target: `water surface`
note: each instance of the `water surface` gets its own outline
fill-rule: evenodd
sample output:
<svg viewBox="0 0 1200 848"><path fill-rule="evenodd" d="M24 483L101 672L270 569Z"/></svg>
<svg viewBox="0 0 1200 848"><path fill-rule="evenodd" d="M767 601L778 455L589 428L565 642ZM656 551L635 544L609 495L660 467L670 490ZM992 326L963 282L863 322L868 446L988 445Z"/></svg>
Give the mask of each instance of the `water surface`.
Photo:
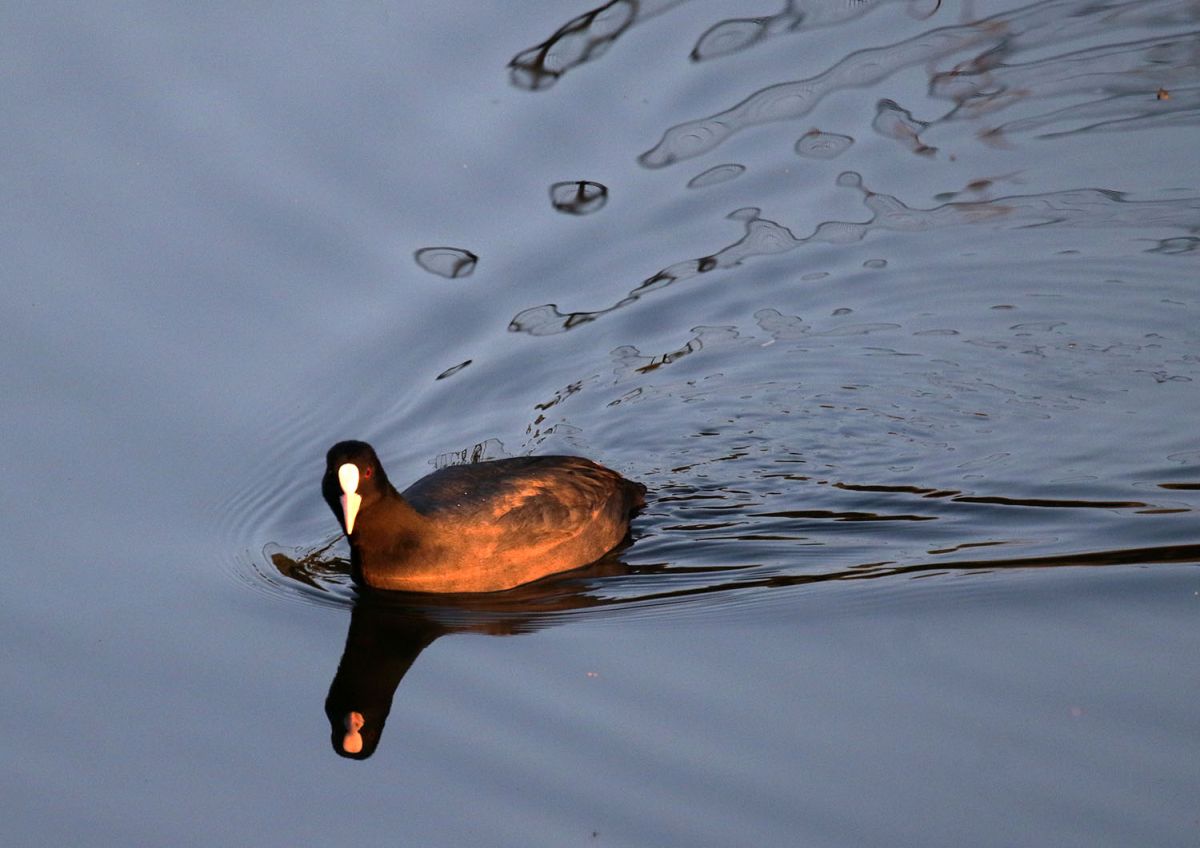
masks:
<svg viewBox="0 0 1200 848"><path fill-rule="evenodd" d="M1184 845L1196 842L1200 458L1200 352L1197 11L1194 2L807 2L751 11L711 2L667 0L586 8L561 4L159 9L147 6L39 6L10 14L4 28L6 313L2 363L9 588L4 601L4 845L296 843L723 845ZM627 547L593 567L491 598L374 597L350 586L335 522L318 495L325 448L340 438L370 439L399 483L444 464L536 452L585 453L648 485L651 496ZM325 703L364 702L386 719L363 761L338 757Z"/></svg>

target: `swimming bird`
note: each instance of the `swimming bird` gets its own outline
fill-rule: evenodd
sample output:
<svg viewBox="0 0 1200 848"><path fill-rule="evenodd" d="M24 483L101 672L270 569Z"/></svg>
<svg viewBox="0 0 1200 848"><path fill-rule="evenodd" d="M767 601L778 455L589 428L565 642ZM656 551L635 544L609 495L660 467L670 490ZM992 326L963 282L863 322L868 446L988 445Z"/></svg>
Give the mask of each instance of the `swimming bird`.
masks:
<svg viewBox="0 0 1200 848"><path fill-rule="evenodd" d="M352 576L360 584L382 589L422 592L489 592L507 589L553 574L595 562L627 537L631 515L644 504L645 487L585 458L572 456L529 456L450 466L425 476L400 493L391 484L374 449L363 441L342 441L329 448L321 492L350 540Z"/></svg>

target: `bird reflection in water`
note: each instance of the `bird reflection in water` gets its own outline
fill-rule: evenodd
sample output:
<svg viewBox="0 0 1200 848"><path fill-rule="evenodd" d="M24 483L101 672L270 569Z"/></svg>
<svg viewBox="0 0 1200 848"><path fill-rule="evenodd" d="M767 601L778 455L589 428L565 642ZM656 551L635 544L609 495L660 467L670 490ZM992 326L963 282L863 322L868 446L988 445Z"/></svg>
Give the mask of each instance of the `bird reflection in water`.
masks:
<svg viewBox="0 0 1200 848"><path fill-rule="evenodd" d="M339 755L354 759L366 759L374 753L389 715L395 690L421 652L448 629L415 608L410 610L369 597L360 598L353 609L344 651L325 702L325 711L330 723L330 742Z"/></svg>
<svg viewBox="0 0 1200 848"><path fill-rule="evenodd" d="M497 593L441 595L374 590L367 587L357 588L343 654L324 704L330 727L330 742L337 755L360 760L369 758L379 745L397 687L423 650L437 639L448 634L467 633L507 636L533 632L565 619L563 614L613 602L586 592L596 578L628 574L632 569L620 560L618 551L584 568ZM293 560L278 553L271 558L277 569L287 578L313 586L326 581L339 564L348 568L348 563L334 559ZM323 575L315 580L298 577L313 570L318 561Z"/></svg>

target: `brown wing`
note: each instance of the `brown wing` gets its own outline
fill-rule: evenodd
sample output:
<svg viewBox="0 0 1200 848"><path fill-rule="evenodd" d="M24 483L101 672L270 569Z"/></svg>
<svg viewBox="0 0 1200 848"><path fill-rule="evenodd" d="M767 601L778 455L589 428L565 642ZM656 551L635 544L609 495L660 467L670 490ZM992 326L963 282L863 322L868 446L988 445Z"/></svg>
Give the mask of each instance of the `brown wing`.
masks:
<svg viewBox="0 0 1200 848"><path fill-rule="evenodd" d="M540 456L515 458L444 468L420 480L401 494L417 511L436 521L467 526L486 524L499 527L505 537L543 539L555 535L570 536L600 513L618 512L624 515L640 504L640 487L623 479L616 473L583 458L564 456Z"/></svg>

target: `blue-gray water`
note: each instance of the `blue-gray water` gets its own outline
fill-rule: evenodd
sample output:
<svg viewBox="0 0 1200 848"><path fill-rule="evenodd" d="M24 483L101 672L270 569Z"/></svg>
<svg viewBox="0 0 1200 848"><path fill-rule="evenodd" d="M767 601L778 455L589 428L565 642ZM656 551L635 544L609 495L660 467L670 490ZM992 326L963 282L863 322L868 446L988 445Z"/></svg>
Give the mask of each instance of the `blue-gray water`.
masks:
<svg viewBox="0 0 1200 848"><path fill-rule="evenodd" d="M6 11L0 31L3 458L6 559L0 841L5 845L255 844L1181 846L1200 840L1200 437L1200 113L1200 14L1194 2L795 2L784 7L663 0L601 7L544 4L36 5ZM585 453L648 485L651 499L624 551L596 567L485 601L360 600L343 574L344 544L318 490L325 448L342 437L372 440L398 483L450 462L536 452ZM345 687L392 700L377 750L361 763L337 756L323 704Z"/></svg>

